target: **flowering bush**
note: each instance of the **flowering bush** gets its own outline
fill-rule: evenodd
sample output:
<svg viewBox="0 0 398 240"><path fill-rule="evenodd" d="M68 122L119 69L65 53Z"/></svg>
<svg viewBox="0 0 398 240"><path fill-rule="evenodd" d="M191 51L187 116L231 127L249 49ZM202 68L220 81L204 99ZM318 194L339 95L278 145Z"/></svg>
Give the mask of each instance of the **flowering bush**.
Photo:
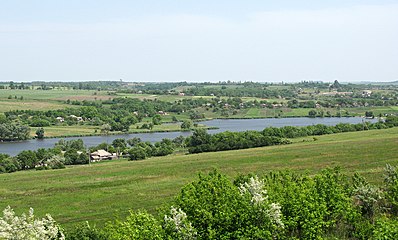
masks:
<svg viewBox="0 0 398 240"><path fill-rule="evenodd" d="M164 220L164 227L167 233L172 239L191 240L196 239L197 232L196 232L191 223L187 220L187 216L185 212L172 206L170 210L170 215L171 216L165 215Z"/></svg>
<svg viewBox="0 0 398 240"><path fill-rule="evenodd" d="M64 235L60 227L59 227L51 216L47 214L45 218L39 219L35 219L34 212L32 208L30 209L28 214L22 214L20 217L16 215L12 208L9 206L4 209L3 213L3 217L0 218L0 239L5 239L26 240L24 239L36 240L65 239Z"/></svg>
<svg viewBox="0 0 398 240"><path fill-rule="evenodd" d="M254 206L258 208L257 211L262 214L267 218L273 223L282 229L284 226L282 219L281 206L277 203L268 203L268 197L267 192L265 189L265 185L263 180L258 180L260 179L256 176L250 178L248 182L244 182L239 188L241 195L245 195L248 194L251 198L251 202Z"/></svg>
<svg viewBox="0 0 398 240"><path fill-rule="evenodd" d="M175 203L186 214L187 218L196 230L198 239L270 239L278 236L283 230L283 225L280 206L275 203L269 203L267 193L262 182L257 177L250 179L247 183L243 183L240 187L234 186L227 177L215 171L207 175L199 175L199 180L185 186L177 198Z"/></svg>

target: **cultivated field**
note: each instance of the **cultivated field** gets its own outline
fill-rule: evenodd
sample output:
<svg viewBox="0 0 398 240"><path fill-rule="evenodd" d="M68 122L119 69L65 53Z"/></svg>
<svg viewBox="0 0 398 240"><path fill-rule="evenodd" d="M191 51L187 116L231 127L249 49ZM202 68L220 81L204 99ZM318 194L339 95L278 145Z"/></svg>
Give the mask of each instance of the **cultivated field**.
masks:
<svg viewBox="0 0 398 240"><path fill-rule="evenodd" d="M398 165L398 128L318 136L316 141L311 137L294 139L295 144L233 151L187 155L175 155L152 158L146 160L130 162L125 160L120 160L89 165L68 167L61 170L35 171L25 171L0 175L0 210L9 204L20 213L32 206L39 216L50 212L55 219L67 227L75 223L87 220L92 223L100 225L118 215L123 216L127 214L128 209L145 209L152 211L170 201L183 185L195 179L198 172L206 172L214 168L218 168L222 172L232 177L241 174L253 172L260 175L269 171L286 170L314 173L328 167L341 167L343 172L351 175L355 172L361 173L374 183L381 184L383 180L383 169L386 163Z"/></svg>

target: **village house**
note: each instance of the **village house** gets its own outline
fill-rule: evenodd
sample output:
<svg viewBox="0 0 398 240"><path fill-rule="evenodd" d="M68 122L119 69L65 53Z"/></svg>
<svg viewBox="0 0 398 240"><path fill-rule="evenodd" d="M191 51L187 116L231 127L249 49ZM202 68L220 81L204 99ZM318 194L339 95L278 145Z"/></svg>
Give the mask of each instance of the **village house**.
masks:
<svg viewBox="0 0 398 240"><path fill-rule="evenodd" d="M111 160L117 158L117 155L115 154L110 153L102 149L100 149L90 154L91 161L96 162L96 161L107 160Z"/></svg>
<svg viewBox="0 0 398 240"><path fill-rule="evenodd" d="M362 95L364 97L370 97L372 93L372 91L370 90L363 90Z"/></svg>
<svg viewBox="0 0 398 240"><path fill-rule="evenodd" d="M168 115L168 113L163 111L158 111L157 114L162 115Z"/></svg>
<svg viewBox="0 0 398 240"><path fill-rule="evenodd" d="M84 118L80 117L74 115L70 115L69 117L75 119L77 121L83 121L83 119Z"/></svg>
<svg viewBox="0 0 398 240"><path fill-rule="evenodd" d="M57 117L56 120L62 123L63 122L65 121L63 117Z"/></svg>

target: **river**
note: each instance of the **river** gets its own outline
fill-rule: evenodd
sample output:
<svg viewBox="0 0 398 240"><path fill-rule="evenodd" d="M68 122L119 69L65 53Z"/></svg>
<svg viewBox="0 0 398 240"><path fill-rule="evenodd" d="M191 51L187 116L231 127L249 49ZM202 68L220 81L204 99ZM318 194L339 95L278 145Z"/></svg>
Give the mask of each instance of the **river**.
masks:
<svg viewBox="0 0 398 240"><path fill-rule="evenodd" d="M278 118L256 119L218 119L200 122L210 127L216 127L219 129L214 129L207 131L210 133L217 133L227 131L238 131L255 130L260 131L267 127L300 126L305 126L318 124L333 125L340 123L349 123L353 124L360 123L364 120L359 117L344 117L342 118L333 117L329 118ZM147 133L127 134L123 134L103 136L71 137L63 139L69 140L74 139L82 139L87 147L95 146L104 142L110 143L117 138L128 138L139 137L144 141L157 142L164 138L168 138L172 139L182 135L183 136L190 136L191 132L164 132L160 133ZM40 140L35 139L17 142L6 142L0 143L0 153L4 153L13 156L24 150L36 150L40 148L52 148L61 138L49 138ZM375 119L366 119L366 121L374 122L378 120Z"/></svg>

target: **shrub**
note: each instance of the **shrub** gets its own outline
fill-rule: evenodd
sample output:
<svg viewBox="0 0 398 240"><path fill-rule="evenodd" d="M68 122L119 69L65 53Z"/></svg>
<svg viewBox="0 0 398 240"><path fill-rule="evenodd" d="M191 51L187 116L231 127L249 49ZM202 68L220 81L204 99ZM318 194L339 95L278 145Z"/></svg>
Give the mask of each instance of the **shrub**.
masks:
<svg viewBox="0 0 398 240"><path fill-rule="evenodd" d="M34 240L65 239L64 235L61 228L57 224L52 217L48 213L43 219L36 219L32 208L30 209L28 214L22 214L20 217L15 215L15 212L8 206L3 212L3 217L0 218L0 239L30 239Z"/></svg>
<svg viewBox="0 0 398 240"><path fill-rule="evenodd" d="M87 222L76 225L70 232L69 230L66 234L66 240L105 240L107 239L104 233L102 232L94 226L90 226L88 222Z"/></svg>
<svg viewBox="0 0 398 240"><path fill-rule="evenodd" d="M160 240L164 239L164 231L160 223L150 214L144 211L133 212L131 211L129 216L127 217L125 221L117 221L113 223L108 223L105 228L105 232L107 239L113 240L136 239L149 239L154 240L158 239Z"/></svg>

